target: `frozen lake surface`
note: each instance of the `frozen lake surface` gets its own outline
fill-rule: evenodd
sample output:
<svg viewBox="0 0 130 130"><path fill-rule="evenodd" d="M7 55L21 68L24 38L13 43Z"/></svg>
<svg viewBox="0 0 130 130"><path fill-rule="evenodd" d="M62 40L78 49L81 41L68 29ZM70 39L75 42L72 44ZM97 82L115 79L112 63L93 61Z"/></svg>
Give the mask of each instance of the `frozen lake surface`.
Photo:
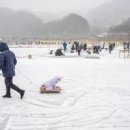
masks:
<svg viewBox="0 0 130 130"><path fill-rule="evenodd" d="M48 53L51 48L11 48L15 53L18 58L18 63L16 67L16 75L14 78L14 83L20 87L26 90L23 100L21 100L19 94L12 90L12 99L3 99L2 97L5 93L4 77L0 76L0 130L130 130L130 59L124 59L118 57L118 49L114 50L111 55L106 51L104 51L98 55L101 59L90 59L83 57L86 55L85 53L81 54L83 56L77 56L77 53L69 54L71 53L66 52L67 58L60 57L56 58L53 56L49 56ZM43 82L47 80L52 78L58 75L64 76L63 80L58 83L63 89L60 94L39 94L39 88ZM28 59L28 54L32 54L32 59Z"/></svg>

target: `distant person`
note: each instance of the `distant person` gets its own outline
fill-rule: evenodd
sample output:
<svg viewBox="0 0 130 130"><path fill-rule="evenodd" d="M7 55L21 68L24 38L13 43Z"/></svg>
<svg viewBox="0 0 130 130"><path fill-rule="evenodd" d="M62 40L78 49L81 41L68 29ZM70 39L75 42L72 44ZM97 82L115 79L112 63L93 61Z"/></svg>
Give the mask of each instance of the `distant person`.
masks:
<svg viewBox="0 0 130 130"><path fill-rule="evenodd" d="M80 55L82 48L82 44L79 44L77 49L78 53L78 55Z"/></svg>
<svg viewBox="0 0 130 130"><path fill-rule="evenodd" d="M13 76L15 76L15 66L17 62L15 55L12 51L10 51L6 43L2 42L0 42L0 53L1 51L0 56L0 69L2 70L3 76L5 79L6 90L6 94L2 97L5 98L11 98L11 94L10 90L11 88L18 92L20 94L20 98L22 99L24 95L25 91L26 90L23 90L18 87L14 84L13 83Z"/></svg>
<svg viewBox="0 0 130 130"><path fill-rule="evenodd" d="M123 49L127 49L128 45L127 47L127 42L123 42Z"/></svg>
<svg viewBox="0 0 130 130"><path fill-rule="evenodd" d="M79 43L80 42L76 41L74 43L76 51L77 53L78 49Z"/></svg>
<svg viewBox="0 0 130 130"><path fill-rule="evenodd" d="M60 87L56 85L62 78L63 80L63 77L57 76L49 80L44 82L42 86L39 88L42 90L61 90L61 88Z"/></svg>
<svg viewBox="0 0 130 130"><path fill-rule="evenodd" d="M53 50L50 50L50 54L52 55L53 54Z"/></svg>
<svg viewBox="0 0 130 130"><path fill-rule="evenodd" d="M65 52L67 49L67 44L64 40L63 47Z"/></svg>
<svg viewBox="0 0 130 130"><path fill-rule="evenodd" d="M104 41L101 49L104 49L105 47L105 43Z"/></svg>
<svg viewBox="0 0 130 130"><path fill-rule="evenodd" d="M86 51L87 47L87 44L85 42L83 46L84 51Z"/></svg>
<svg viewBox="0 0 130 130"><path fill-rule="evenodd" d="M63 52L62 54L62 49L57 49L55 53L55 56L61 56L65 54Z"/></svg>
<svg viewBox="0 0 130 130"><path fill-rule="evenodd" d="M113 49L114 50L116 44L114 43L112 43Z"/></svg>
<svg viewBox="0 0 130 130"><path fill-rule="evenodd" d="M74 43L73 42L71 49L72 50L76 50L76 47Z"/></svg>
<svg viewBox="0 0 130 130"><path fill-rule="evenodd" d="M98 47L99 46L95 45L94 44L93 53L98 54Z"/></svg>
<svg viewBox="0 0 130 130"><path fill-rule="evenodd" d="M130 43L128 41L128 47L127 45L128 49L129 49L130 49L130 45L129 47ZM130 51L130 50L129 50L129 51Z"/></svg>
<svg viewBox="0 0 130 130"><path fill-rule="evenodd" d="M112 43L109 43L109 53L110 55L113 49L113 47Z"/></svg>

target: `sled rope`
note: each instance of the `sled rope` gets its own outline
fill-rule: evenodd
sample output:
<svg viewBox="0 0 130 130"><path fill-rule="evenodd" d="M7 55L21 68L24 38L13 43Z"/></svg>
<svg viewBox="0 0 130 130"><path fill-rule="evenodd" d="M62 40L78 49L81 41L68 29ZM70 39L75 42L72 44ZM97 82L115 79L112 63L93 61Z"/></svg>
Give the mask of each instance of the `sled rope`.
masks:
<svg viewBox="0 0 130 130"><path fill-rule="evenodd" d="M17 68L17 70L24 78L30 82L30 84L32 84L37 87L38 85L32 81L29 77L24 74L19 70Z"/></svg>

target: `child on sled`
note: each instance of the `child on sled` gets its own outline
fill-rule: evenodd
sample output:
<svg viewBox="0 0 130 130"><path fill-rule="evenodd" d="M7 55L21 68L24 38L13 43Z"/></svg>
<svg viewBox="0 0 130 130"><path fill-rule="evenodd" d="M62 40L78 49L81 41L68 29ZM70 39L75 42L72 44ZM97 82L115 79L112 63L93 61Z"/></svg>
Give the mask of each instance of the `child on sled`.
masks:
<svg viewBox="0 0 130 130"><path fill-rule="evenodd" d="M41 91L59 91L62 89L58 86L55 85L62 79L64 78L59 76L58 76L56 77L55 77L52 79L43 83L44 84L40 87Z"/></svg>

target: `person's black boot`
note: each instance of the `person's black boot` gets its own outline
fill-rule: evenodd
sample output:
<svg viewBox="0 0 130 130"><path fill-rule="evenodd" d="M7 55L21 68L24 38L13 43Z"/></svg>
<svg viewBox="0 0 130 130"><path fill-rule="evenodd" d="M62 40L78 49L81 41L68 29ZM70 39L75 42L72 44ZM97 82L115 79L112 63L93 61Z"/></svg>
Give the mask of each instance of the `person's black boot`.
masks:
<svg viewBox="0 0 130 130"><path fill-rule="evenodd" d="M23 96L24 98L25 91L26 90L22 90L20 94L22 100Z"/></svg>
<svg viewBox="0 0 130 130"><path fill-rule="evenodd" d="M2 97L4 98L11 98L11 95L7 95L7 94Z"/></svg>

